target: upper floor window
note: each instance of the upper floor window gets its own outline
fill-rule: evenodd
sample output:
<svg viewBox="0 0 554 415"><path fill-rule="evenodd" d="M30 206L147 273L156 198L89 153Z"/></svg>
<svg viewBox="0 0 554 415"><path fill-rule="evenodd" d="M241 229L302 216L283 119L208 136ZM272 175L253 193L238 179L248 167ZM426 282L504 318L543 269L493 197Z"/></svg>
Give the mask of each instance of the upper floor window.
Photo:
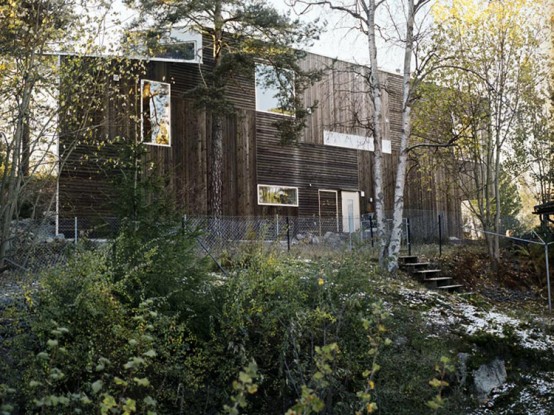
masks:
<svg viewBox="0 0 554 415"><path fill-rule="evenodd" d="M151 80L141 80L141 121L142 139L145 144L167 146L171 146L171 93L170 84Z"/></svg>
<svg viewBox="0 0 554 415"><path fill-rule="evenodd" d="M276 70L273 66L262 64L257 64L255 72L256 94L256 110L259 111L290 116L294 116L294 110L291 97L294 97L294 74L288 70Z"/></svg>
<svg viewBox="0 0 554 415"><path fill-rule="evenodd" d="M199 33L182 29L172 29L170 33L165 34L161 36L157 35L149 36L147 32L131 32L128 36L128 44L140 59L148 58L157 61L180 62L202 63L202 35Z"/></svg>
<svg viewBox="0 0 554 415"><path fill-rule="evenodd" d="M324 130L324 135L323 137L324 145L346 148L359 150L374 151L374 144L372 136L363 136L352 134L339 133L337 132ZM385 154L392 154L392 144L390 140L382 139L382 152Z"/></svg>

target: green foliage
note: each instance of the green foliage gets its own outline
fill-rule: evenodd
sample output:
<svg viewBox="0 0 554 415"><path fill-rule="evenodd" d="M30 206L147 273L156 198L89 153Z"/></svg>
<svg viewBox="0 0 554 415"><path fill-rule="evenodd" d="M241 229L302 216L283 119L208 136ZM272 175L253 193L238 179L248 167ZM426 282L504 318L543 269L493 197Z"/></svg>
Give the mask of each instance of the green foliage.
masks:
<svg viewBox="0 0 554 415"><path fill-rule="evenodd" d="M259 377L256 361L252 361L243 371L240 371L238 380L233 381L233 386L234 394L231 398L232 406L226 405L224 407L224 412L230 415L239 415L239 409L246 408L247 404L246 397L250 394L254 394L258 391L258 386L255 382Z"/></svg>
<svg viewBox="0 0 554 415"><path fill-rule="evenodd" d="M381 414L413 415L429 413L429 407L425 404L436 396L436 390L429 387L429 380L437 376L434 369L437 362L444 356L455 354L459 351L464 351L467 346L464 342L448 333L443 333L439 336L430 333L428 328L421 318L421 309L412 310L404 305L397 306L393 311L394 318L390 320L387 326L387 337L393 341L390 347L382 349L379 355L379 364L381 368L378 375L375 379L375 389L372 394ZM465 413L465 407L470 404L468 396L463 394L465 386L456 382L456 378L452 376L447 379L452 385L445 394L449 399L445 401L444 413Z"/></svg>
<svg viewBox="0 0 554 415"><path fill-rule="evenodd" d="M309 263L292 260L282 261L274 255L258 256L229 283L225 305L222 331L228 339L232 339L231 347L239 353L254 358L267 381L260 386L261 396L257 396L253 404L258 413L278 413L275 408L275 398L281 403L277 406L300 411L313 411L320 399L326 406L332 406L335 413L353 413L359 399L356 393L368 384L367 373L371 373L379 350L385 344L384 335L386 314L372 297L372 288L365 271L369 264L353 257L340 261Z"/></svg>
<svg viewBox="0 0 554 415"><path fill-rule="evenodd" d="M161 306L170 314L177 316L184 321L197 321L197 327L209 331L210 325L207 319L214 312L213 308L216 300L214 286L205 273L206 264L194 257L195 238L179 228L171 230L161 224L154 226L129 221L125 224L122 232L115 242L108 258L108 266L117 285L117 292L124 301L136 306L145 298L163 298L165 303Z"/></svg>
<svg viewBox="0 0 554 415"><path fill-rule="evenodd" d="M153 241L139 240L139 233L124 234L118 240L119 247L88 251L78 250L65 266L50 270L43 276L39 290L27 297L26 308L17 311L16 318L26 322L13 343L10 360L3 367L20 372L21 377L0 379L17 392L0 389L0 405L11 405L20 412L105 414L208 413L319 414L418 413L433 396L427 382L433 375L429 362L452 345L426 339L413 316L394 311L394 320L389 317L390 304L382 303L382 282L369 261L354 255L338 259L320 259L316 262L281 257L251 248L251 258L226 279L212 280L199 268L192 271L179 261L189 262L186 240L195 236L179 229L178 235ZM162 287L168 284L178 288L181 283L192 293L163 292ZM410 337L410 346L399 348L390 340L404 335ZM457 399L448 399L446 408L456 408ZM158 254L158 250L173 250L170 256ZM160 287L152 283L157 277L165 281ZM429 349L435 352L427 357L424 352ZM187 281L190 271L196 276Z"/></svg>
<svg viewBox="0 0 554 415"><path fill-rule="evenodd" d="M447 357L442 356L439 364L438 362L435 366L436 377L435 377L429 381L429 385L437 391L437 393L433 398L426 403L429 408L435 413L445 405L443 394L443 390L449 386L449 383L445 379L447 373L452 373L455 369L453 365L451 364L451 360Z"/></svg>
<svg viewBox="0 0 554 415"><path fill-rule="evenodd" d="M0 386L0 415L11 415L14 407L10 402L10 395L13 395L16 391L15 389L11 388L7 385L2 383Z"/></svg>

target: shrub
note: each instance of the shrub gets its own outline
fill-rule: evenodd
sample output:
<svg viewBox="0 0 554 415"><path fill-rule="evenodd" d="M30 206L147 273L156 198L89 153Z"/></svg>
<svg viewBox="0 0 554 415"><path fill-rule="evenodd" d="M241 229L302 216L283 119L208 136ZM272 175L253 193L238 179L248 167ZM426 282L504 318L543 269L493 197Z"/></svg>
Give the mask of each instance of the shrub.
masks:
<svg viewBox="0 0 554 415"><path fill-rule="evenodd" d="M42 277L40 290L27 298L27 307L19 310L19 320L24 321L12 351L14 358L10 370L22 373L20 378L0 379L0 383L10 383L0 389L0 408L14 404L21 413L166 413L170 414L240 412L272 415L289 413L360 414L378 411L385 413L425 413L425 403L438 393L429 387L434 365L452 344L425 338L423 329L408 309L403 313L382 301L383 283L370 262L357 255L308 262L254 250L245 265L226 278L216 279L209 277L192 257L191 235L179 233L149 241L141 235L132 232L119 237L114 248L77 252L67 265L50 270ZM440 391L447 399L444 408L455 412L459 401L450 398L451 390ZM391 339L409 335L409 344L401 347L391 346Z"/></svg>
<svg viewBox="0 0 554 415"><path fill-rule="evenodd" d="M228 339L229 346L243 356L242 365L250 358L254 358L264 379L260 384L258 394L252 398L255 413L282 414L304 395L304 385L315 391L327 408L321 413L353 413L359 401L357 394L367 382L364 373L371 372L374 362L374 355L384 343L384 330L387 318L372 291L366 267L361 268L352 257L345 261L346 266L331 262L306 263L301 261L281 261L270 255L251 262L249 268L239 273L229 282L225 294L222 334ZM316 349L335 343L340 351L333 357L324 387L313 379L314 374L318 372Z"/></svg>

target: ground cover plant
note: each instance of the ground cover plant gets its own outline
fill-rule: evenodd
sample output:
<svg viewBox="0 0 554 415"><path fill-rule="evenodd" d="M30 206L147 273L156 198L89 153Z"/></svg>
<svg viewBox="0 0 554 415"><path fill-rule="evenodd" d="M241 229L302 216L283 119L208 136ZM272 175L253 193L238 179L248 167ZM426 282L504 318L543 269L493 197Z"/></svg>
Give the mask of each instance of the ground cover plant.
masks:
<svg viewBox="0 0 554 415"><path fill-rule="evenodd" d="M213 272L214 265L196 257L195 232L180 227L142 228L132 223L113 244L101 247L83 246L62 266L44 271L37 288L26 290L19 299L4 307L1 314L0 407L4 414L99 414L220 414L367 414L470 413L478 404L469 379L472 371L504 349L508 365L531 368L552 363L514 344L525 328L514 324L500 331L506 338L506 343L484 331L465 331L451 327L450 311L460 321L482 312L437 294L428 294L406 277L382 275L363 250L322 257L299 258L255 242L226 258L227 275ZM461 366L457 356L461 353L473 356ZM494 340L499 347L486 348Z"/></svg>

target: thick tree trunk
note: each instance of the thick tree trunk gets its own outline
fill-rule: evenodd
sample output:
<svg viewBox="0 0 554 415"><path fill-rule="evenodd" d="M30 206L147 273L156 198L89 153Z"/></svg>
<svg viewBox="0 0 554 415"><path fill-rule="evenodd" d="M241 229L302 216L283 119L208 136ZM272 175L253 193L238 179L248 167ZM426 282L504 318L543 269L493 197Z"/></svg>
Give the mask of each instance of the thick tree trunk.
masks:
<svg viewBox="0 0 554 415"><path fill-rule="evenodd" d="M212 113L211 140L211 150L210 155L211 159L210 168L210 215L216 218L220 218L223 213L222 186L223 166L223 123L222 116L217 113Z"/></svg>
<svg viewBox="0 0 554 415"><path fill-rule="evenodd" d="M211 116L212 121L211 130L211 138L210 155L211 159L210 166L209 214L216 219L222 218L223 210L222 186L223 168L223 115L221 107L216 106L213 110ZM217 1L214 6L214 22L213 43L214 71L218 71L222 61L223 28L222 1ZM211 86L215 89L221 88L224 82L223 80L214 78Z"/></svg>
<svg viewBox="0 0 554 415"><path fill-rule="evenodd" d="M378 70L375 28L375 12L376 7L375 0L370 0L366 11L367 13L368 31L367 35L370 61L370 80L369 85L371 98L373 103L373 130L374 152L373 174L374 180L374 202L377 227L377 235L380 241L379 264L382 268L386 267L388 236L386 221L384 201L383 180L382 127L383 123L382 104L382 93Z"/></svg>
<svg viewBox="0 0 554 415"><path fill-rule="evenodd" d="M414 0L408 0L408 16L406 30L407 28L404 60L403 77L403 96L402 119L402 128L396 176L393 213L393 224L388 251L387 263L389 272L393 272L397 270L398 266L398 257L401 245L402 228L404 204L404 192L406 179L408 155L408 146L411 130L411 63L413 48L414 14Z"/></svg>

